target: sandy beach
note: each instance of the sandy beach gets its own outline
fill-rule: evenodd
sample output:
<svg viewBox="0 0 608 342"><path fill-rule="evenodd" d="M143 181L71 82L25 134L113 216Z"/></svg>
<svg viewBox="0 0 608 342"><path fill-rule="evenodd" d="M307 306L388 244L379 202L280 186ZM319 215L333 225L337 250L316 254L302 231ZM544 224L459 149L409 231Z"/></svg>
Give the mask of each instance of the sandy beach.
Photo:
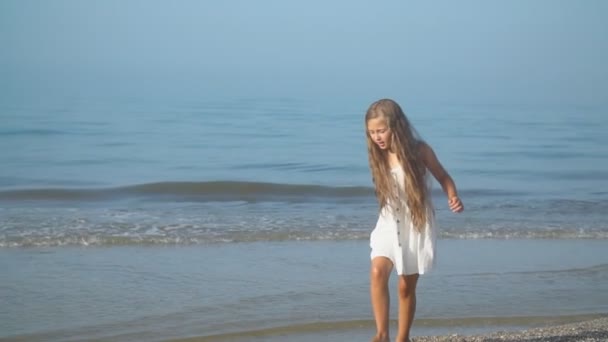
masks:
<svg viewBox="0 0 608 342"><path fill-rule="evenodd" d="M515 341L543 342L562 341L583 341L587 342L608 341L608 315L603 315L596 318L563 324L549 323L523 330L499 330L481 334L451 334L432 336L412 336L412 342L476 342ZM323 324L317 324L306 333L296 332L281 328L264 330L253 332L228 334L222 335L171 340L173 342L218 342L223 341L240 342L263 341L267 342L284 341L296 342L329 341L337 342L346 341L370 341L374 329L370 324L361 322L360 324L350 325L347 329L344 325L337 329L329 329ZM390 329L393 334L394 329Z"/></svg>
<svg viewBox="0 0 608 342"><path fill-rule="evenodd" d="M470 336L453 335L447 336L440 336L418 337L413 339L414 342L441 342L445 341L456 342L480 342L503 341L530 341L539 342L562 341L583 341L587 342L598 341L608 341L608 316L596 319L574 323L536 328L515 332L510 332L500 331L489 334Z"/></svg>

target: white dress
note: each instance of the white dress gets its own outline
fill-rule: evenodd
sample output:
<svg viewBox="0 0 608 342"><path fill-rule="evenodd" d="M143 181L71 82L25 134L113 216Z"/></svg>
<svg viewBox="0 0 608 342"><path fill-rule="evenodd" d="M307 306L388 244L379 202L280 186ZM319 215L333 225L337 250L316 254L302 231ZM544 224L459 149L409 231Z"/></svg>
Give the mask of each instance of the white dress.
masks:
<svg viewBox="0 0 608 342"><path fill-rule="evenodd" d="M429 196L427 210L427 223L419 233L414 227L411 218L409 209L405 201L404 174L401 167L395 167L390 171L395 180L394 185L400 199L398 204L389 202L381 211L376 225L370 236L371 259L378 257L386 257L393 263L398 275L424 274L432 269L435 259L436 229L434 217L434 210L430 198L430 183L427 182Z"/></svg>

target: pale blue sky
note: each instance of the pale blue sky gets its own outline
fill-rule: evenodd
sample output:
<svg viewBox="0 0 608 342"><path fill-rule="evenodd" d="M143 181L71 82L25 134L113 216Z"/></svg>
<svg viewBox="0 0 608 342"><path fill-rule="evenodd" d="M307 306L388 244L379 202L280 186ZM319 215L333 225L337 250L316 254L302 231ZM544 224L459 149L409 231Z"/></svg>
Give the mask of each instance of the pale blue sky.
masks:
<svg viewBox="0 0 608 342"><path fill-rule="evenodd" d="M163 89L195 89L207 94L221 94L279 96L398 96L450 102L607 104L608 87L608 1L602 0L419 1L310 0L306 1L270 0L175 1L1 0L0 5L0 75L4 75L3 88L15 90L38 83L52 84L56 87L83 87L102 84Z"/></svg>

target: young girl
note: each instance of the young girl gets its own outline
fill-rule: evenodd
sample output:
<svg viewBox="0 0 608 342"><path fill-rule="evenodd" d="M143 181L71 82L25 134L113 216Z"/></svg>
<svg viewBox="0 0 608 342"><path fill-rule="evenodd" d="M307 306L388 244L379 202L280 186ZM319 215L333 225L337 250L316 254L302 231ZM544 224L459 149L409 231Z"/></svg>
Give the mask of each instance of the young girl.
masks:
<svg viewBox="0 0 608 342"><path fill-rule="evenodd" d="M440 163L431 147L418 138L399 105L394 100L382 99L372 104L367 111L365 119L369 162L380 210L378 221L370 237L371 257L370 284L370 293L377 332L373 342L389 342L389 299L388 280L394 266L398 275L399 312L397 342L408 341L416 306L416 298L415 291L419 275L429 271L433 265L434 260L436 233L434 227L434 213L427 170L438 180L447 196L450 209L454 212L461 212L464 208L452 179Z"/></svg>

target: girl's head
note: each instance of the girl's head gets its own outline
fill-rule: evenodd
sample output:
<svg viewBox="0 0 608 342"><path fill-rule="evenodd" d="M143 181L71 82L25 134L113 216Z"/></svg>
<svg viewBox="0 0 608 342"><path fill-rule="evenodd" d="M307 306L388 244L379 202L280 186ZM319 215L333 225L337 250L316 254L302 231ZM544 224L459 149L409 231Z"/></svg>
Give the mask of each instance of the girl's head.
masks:
<svg viewBox="0 0 608 342"><path fill-rule="evenodd" d="M419 152L421 141L400 107L395 101L388 99L381 99L370 106L365 117L365 122L369 162L378 200L381 208L385 206L389 200L398 200L393 190L394 180L391 176L391 167L389 163L389 153L394 153L405 175L404 180L406 199L415 226L419 229L426 223L427 215L427 191L425 177L426 169Z"/></svg>
<svg viewBox="0 0 608 342"><path fill-rule="evenodd" d="M415 142L414 133L410 126L410 124L400 106L395 101L388 99L383 99L373 103L368 110L365 118L367 133L368 147L373 147L379 149L379 151L390 151L395 152L395 148L401 143L411 144Z"/></svg>

